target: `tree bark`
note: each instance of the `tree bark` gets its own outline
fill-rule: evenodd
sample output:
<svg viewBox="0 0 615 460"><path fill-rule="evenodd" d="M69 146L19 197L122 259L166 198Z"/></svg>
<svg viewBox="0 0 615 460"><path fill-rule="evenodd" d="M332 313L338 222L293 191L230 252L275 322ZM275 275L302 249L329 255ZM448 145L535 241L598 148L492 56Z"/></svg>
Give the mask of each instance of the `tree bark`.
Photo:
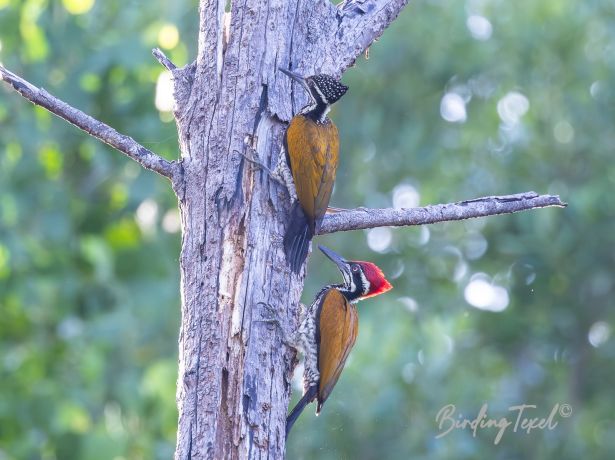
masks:
<svg viewBox="0 0 615 460"><path fill-rule="evenodd" d="M182 317L177 398L179 418L176 459L201 458L283 458L285 450L285 420L291 389L290 383L294 366L293 352L282 344L281 336L272 325L258 320L266 316L263 310L274 311L286 328L294 328L304 275L296 276L290 272L283 252L282 238L290 208L288 193L261 170L246 166L245 155L255 155L269 167L278 161L286 122L306 101L306 94L292 91L290 80L277 71L278 66L295 69L307 75L321 72L338 75L379 35L399 11L406 1L379 1L349 2L339 9L326 0L257 0L232 2L229 31L223 32L224 1L201 1L199 47L196 63L174 72L183 175L177 187L183 228L181 260Z"/></svg>
<svg viewBox="0 0 615 460"><path fill-rule="evenodd" d="M284 458L285 448L285 422L295 361L294 351L283 345L281 329L263 320L275 313L283 331L294 331L305 273L293 274L288 267L282 244L291 205L288 191L265 172L246 163L246 157L256 156L270 168L279 161L285 124L306 102L306 93L294 90L289 79L277 72L278 67L294 69L306 75L321 73L340 75L391 23L408 0L349 0L336 7L326 0L240 0L233 2L229 22L224 20L226 0L200 0L200 22L197 61L179 69L159 50L154 50L155 58L173 74L181 161L168 162L131 139L74 108L0 66L0 77L26 98L42 106L117 149L144 166L170 179L179 201L182 222L181 277L182 320L179 341L179 372L177 385L178 425L175 459L208 458ZM456 203L403 210L347 210L325 216L320 234L386 225L414 225L505 213L548 206L565 206L557 197L527 193L502 197L490 197Z"/></svg>

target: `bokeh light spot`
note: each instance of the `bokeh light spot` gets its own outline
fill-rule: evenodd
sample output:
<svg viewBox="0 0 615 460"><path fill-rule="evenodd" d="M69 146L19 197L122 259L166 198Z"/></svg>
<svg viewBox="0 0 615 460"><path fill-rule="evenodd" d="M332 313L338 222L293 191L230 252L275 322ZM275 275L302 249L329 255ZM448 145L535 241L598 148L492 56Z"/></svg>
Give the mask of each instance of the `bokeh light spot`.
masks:
<svg viewBox="0 0 615 460"><path fill-rule="evenodd" d="M467 273L469 268L467 263L462 260L459 260L455 267L453 275L453 279L455 282L459 282L465 277Z"/></svg>
<svg viewBox="0 0 615 460"><path fill-rule="evenodd" d="M48 178L53 180L58 179L63 167L63 157L61 154L57 145L53 143L46 143L40 148L38 155L39 162L43 167Z"/></svg>
<svg viewBox="0 0 615 460"><path fill-rule="evenodd" d="M140 240L139 227L132 219L124 218L116 222L114 222L105 229L104 235L107 242L112 248L117 249L134 248L139 244Z"/></svg>
<svg viewBox="0 0 615 460"><path fill-rule="evenodd" d="M169 209L164 215L162 222L162 227L165 232L170 233L176 233L180 231L181 227L179 212L176 207L173 209Z"/></svg>
<svg viewBox="0 0 615 460"><path fill-rule="evenodd" d="M419 241L419 245L426 245L429 241L431 236L431 232L430 231L427 227L423 226L421 229Z"/></svg>
<svg viewBox="0 0 615 460"><path fill-rule="evenodd" d="M128 189L125 184L121 183L116 183L111 186L110 192L110 207L114 210L121 209L127 205L128 199Z"/></svg>
<svg viewBox="0 0 615 460"><path fill-rule="evenodd" d="M591 345L596 348L602 345L610 338L611 332L610 326L606 322L598 321L591 326L588 335L588 340Z"/></svg>
<svg viewBox="0 0 615 460"><path fill-rule="evenodd" d="M462 123L466 121L467 117L465 102L463 98L459 94L453 93L447 93L442 98L440 106L440 112L443 119L449 122L456 123Z"/></svg>
<svg viewBox="0 0 615 460"><path fill-rule="evenodd" d="M530 105L529 101L525 95L515 91L513 91L508 93L498 101L497 107L497 111L500 118L505 124L513 125L519 122L521 117L526 114L529 109Z"/></svg>
<svg viewBox="0 0 615 460"><path fill-rule="evenodd" d="M177 28L174 24L167 23L162 26L159 31L158 36L158 42L161 47L165 49L171 49L176 47L179 42L179 32Z"/></svg>
<svg viewBox="0 0 615 460"><path fill-rule="evenodd" d="M102 82L101 81L100 76L94 73L89 72L82 75L80 79L80 85L82 89L88 92L95 92L99 90L101 86Z"/></svg>
<svg viewBox="0 0 615 460"><path fill-rule="evenodd" d="M492 25L490 21L486 18L482 16L478 15L472 15L467 18L466 25L472 36L474 38L478 40L483 41L489 40L492 34Z"/></svg>
<svg viewBox="0 0 615 460"><path fill-rule="evenodd" d="M77 15L85 14L92 9L95 3L95 0L62 0L63 6L70 14Z"/></svg>
<svg viewBox="0 0 615 460"><path fill-rule="evenodd" d="M144 233L152 233L155 231L156 221L158 214L158 205L154 200L150 199L146 199L139 205L136 211L136 222L140 229Z"/></svg>
<svg viewBox="0 0 615 460"><path fill-rule="evenodd" d="M553 134L556 141L560 143L565 144L570 143L574 138L574 130L570 123L566 121L560 121L553 127Z"/></svg>
<svg viewBox="0 0 615 460"><path fill-rule="evenodd" d="M592 97L596 100L599 100L603 94L605 89L605 84L600 81L595 81L591 84L590 89L590 93Z"/></svg>
<svg viewBox="0 0 615 460"><path fill-rule="evenodd" d="M417 301L410 297L406 296L398 299L404 306L409 312L413 313L417 312L419 308L418 305Z"/></svg>
<svg viewBox="0 0 615 460"><path fill-rule="evenodd" d="M393 193L393 208L409 208L418 207L420 200L420 195L416 189L412 185L408 184L400 184L394 188Z"/></svg>
<svg viewBox="0 0 615 460"><path fill-rule="evenodd" d="M476 260L482 257L485 253L488 248L488 243L485 237L481 233L477 232L470 232L467 237L463 244L465 257L470 260Z"/></svg>
<svg viewBox="0 0 615 460"><path fill-rule="evenodd" d="M382 253L386 252L389 248L392 241L392 233L390 229L385 227L370 229L367 233L367 243L370 249L376 252Z"/></svg>
<svg viewBox="0 0 615 460"><path fill-rule="evenodd" d="M172 112L174 104L172 74L168 71L164 71L159 76L156 84L155 105L158 110L162 112Z"/></svg>
<svg viewBox="0 0 615 460"><path fill-rule="evenodd" d="M465 300L472 306L478 309L483 310L497 312L505 310L509 303L509 298L508 291L502 287L489 282L485 274L476 274L466 286L464 293Z"/></svg>
<svg viewBox="0 0 615 460"><path fill-rule="evenodd" d="M66 431L81 434L85 433L90 429L92 422L88 413L84 408L77 404L70 402L61 403L56 414L56 421L57 425Z"/></svg>

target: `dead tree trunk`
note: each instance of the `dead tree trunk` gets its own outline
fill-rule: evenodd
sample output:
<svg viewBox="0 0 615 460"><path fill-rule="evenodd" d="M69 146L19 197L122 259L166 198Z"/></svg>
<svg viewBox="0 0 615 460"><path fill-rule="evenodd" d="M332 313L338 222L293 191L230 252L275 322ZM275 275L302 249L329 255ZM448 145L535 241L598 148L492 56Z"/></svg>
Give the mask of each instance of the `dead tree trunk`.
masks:
<svg viewBox="0 0 615 460"><path fill-rule="evenodd" d="M233 2L230 16L225 16L225 0L200 0L198 54L196 62L178 70L159 50L154 52L159 61L173 72L181 161L168 162L112 128L92 118L0 66L0 76L19 93L112 146L144 166L169 178L178 197L182 223L181 278L182 314L177 392L179 420L175 458L284 458L285 448L285 421L291 389L290 383L294 365L294 353L282 344L280 331L262 319L274 312L287 330L294 327L305 274L291 274L281 245L291 204L286 190L245 159L254 155L270 167L278 162L286 122L306 101L306 94L292 92L291 81L276 70L280 66L306 74L327 73L339 76L376 39L406 4L407 0L349 0L336 7L327 0L246 0ZM539 207L564 205L556 196L544 196L528 193L412 209L352 210L326 217L320 233L393 225L414 225L513 212Z"/></svg>
<svg viewBox="0 0 615 460"><path fill-rule="evenodd" d="M275 165L280 154L285 123L306 101L306 94L291 92L291 81L276 70L280 67L296 69L305 74L321 73L340 74L395 16L406 1L348 2L346 13L324 0L233 1L228 30L223 34L223 2L201 1L199 49L196 64L175 72L177 112L183 168L182 180L177 185L184 231L181 257L182 291L182 317L178 390L179 422L176 458L283 458L285 450L285 424L293 366L293 353L282 345L281 337L272 326L261 321L265 306L293 322L303 285L303 277L290 273L281 244L290 208L289 193L246 160L244 155L256 156L268 165Z"/></svg>

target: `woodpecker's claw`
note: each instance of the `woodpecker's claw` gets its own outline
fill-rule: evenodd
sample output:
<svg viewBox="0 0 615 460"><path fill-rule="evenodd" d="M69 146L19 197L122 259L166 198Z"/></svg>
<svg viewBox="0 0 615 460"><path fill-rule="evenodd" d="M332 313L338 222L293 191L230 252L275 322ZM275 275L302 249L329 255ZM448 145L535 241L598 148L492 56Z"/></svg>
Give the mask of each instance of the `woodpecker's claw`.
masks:
<svg viewBox="0 0 615 460"><path fill-rule="evenodd" d="M284 187L293 202L297 200L292 174L285 160L285 153L283 149L280 153L275 169L272 170L259 160L256 154L256 138L251 136L246 136L244 142L246 149L250 150L251 155L235 150L235 153L238 153L251 163L257 166L268 174L273 181Z"/></svg>
<svg viewBox="0 0 615 460"><path fill-rule="evenodd" d="M283 186L286 186L281 179L279 179L275 173L263 163L261 161L254 158L243 152L238 152L248 161L253 164L257 166L268 174L272 180Z"/></svg>

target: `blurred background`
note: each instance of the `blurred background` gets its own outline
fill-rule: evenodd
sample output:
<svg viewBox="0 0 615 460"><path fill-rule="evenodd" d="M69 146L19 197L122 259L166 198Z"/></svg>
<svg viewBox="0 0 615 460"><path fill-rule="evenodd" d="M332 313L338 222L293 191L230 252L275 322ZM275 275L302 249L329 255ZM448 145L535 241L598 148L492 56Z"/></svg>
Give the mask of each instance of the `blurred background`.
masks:
<svg viewBox="0 0 615 460"><path fill-rule="evenodd" d="M515 0L425 0L412 2L379 41L343 76L351 91L331 113L342 134L342 159L332 206L415 206L531 190L561 195L570 207L417 228L374 229L317 238L348 258L372 260L382 267L396 288L386 295L360 303L360 335L342 377L318 419L309 406L295 427L288 444L288 458L359 459L405 458L426 459L608 459L615 458L615 350L614 329L615 201L611 198L615 184L615 6L611 0ZM179 310L179 224L175 200L166 181L0 86L0 459L167 459L173 454L176 428L175 388ZM0 62L171 160L178 154L176 131L169 109L168 77L150 54L151 47L160 46L179 65L187 63L196 52L196 0L169 2L102 0L0 0ZM555 404L570 404L571 417L555 416L555 429L513 433L511 426L495 446L496 429L456 430L438 439L437 412L450 403L462 417L473 419L486 402L490 418L517 417L508 407L519 404L536 404L529 417L547 417ZM341 279L332 264L315 252L303 298L309 302L320 286Z"/></svg>

